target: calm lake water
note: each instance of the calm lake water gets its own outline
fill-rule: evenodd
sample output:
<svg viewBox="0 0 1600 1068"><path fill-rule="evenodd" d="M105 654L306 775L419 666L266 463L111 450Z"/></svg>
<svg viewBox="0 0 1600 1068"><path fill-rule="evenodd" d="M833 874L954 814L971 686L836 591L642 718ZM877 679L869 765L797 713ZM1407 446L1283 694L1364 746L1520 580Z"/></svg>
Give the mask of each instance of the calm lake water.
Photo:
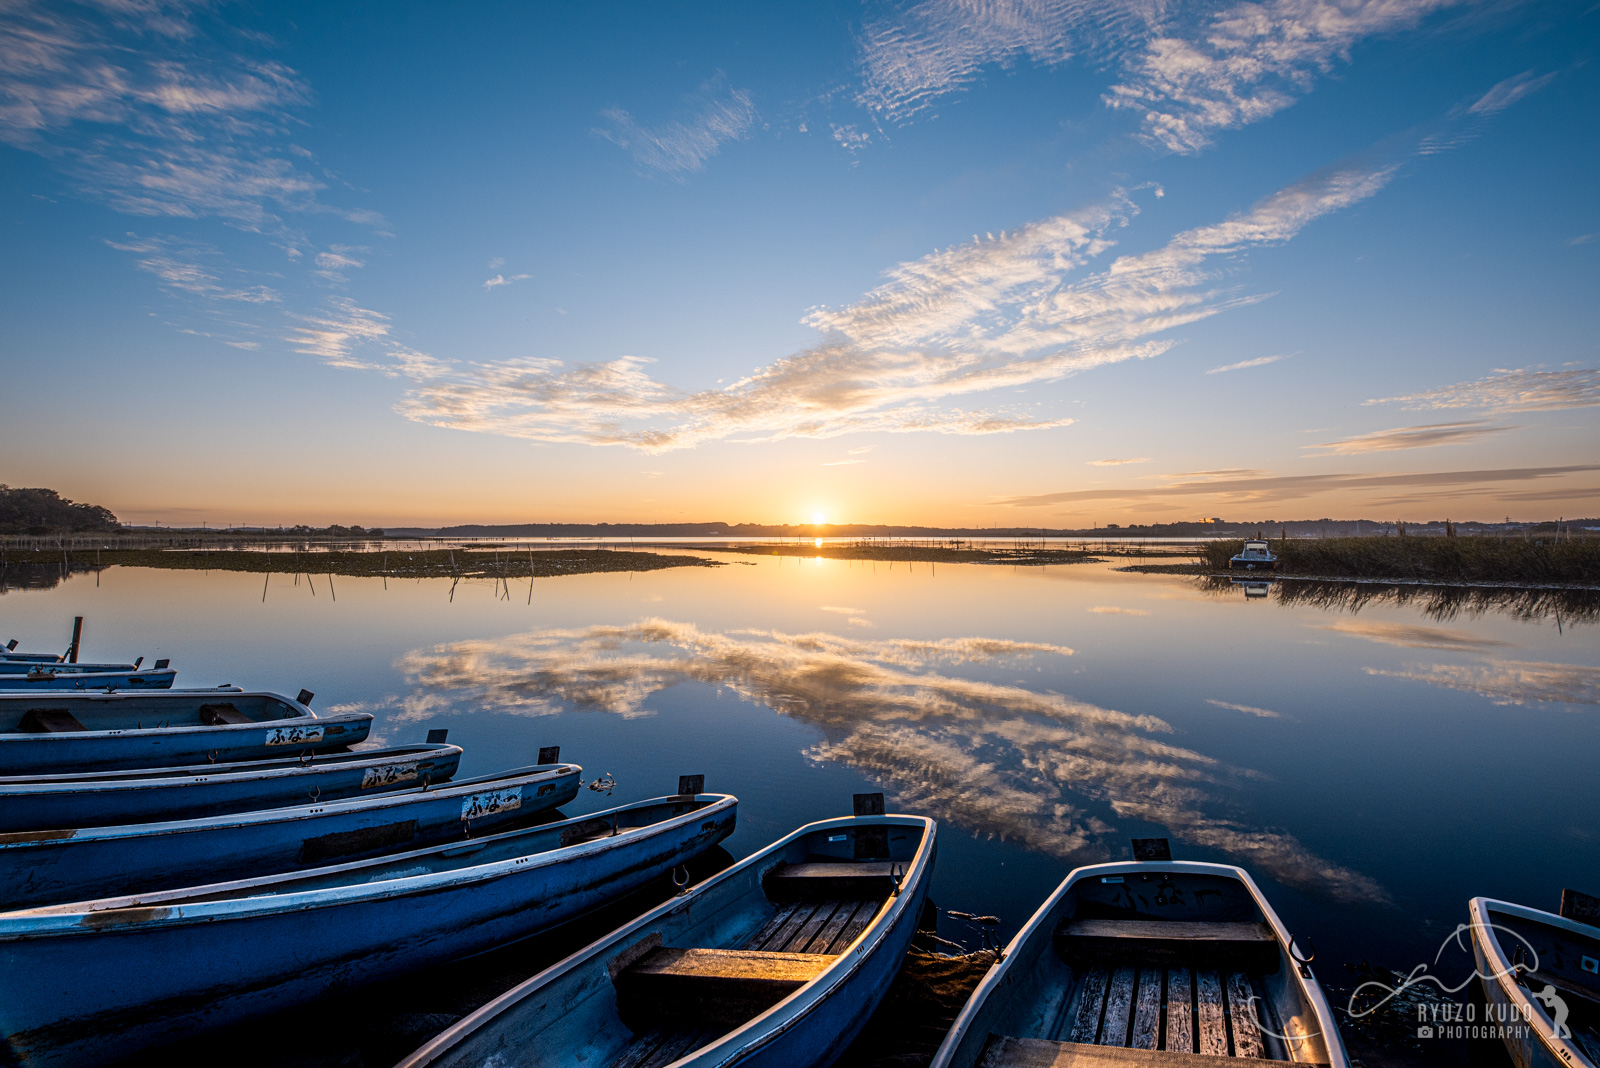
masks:
<svg viewBox="0 0 1600 1068"><path fill-rule="evenodd" d="M405 581L118 568L0 597L0 639L16 636L26 648L64 648L74 614L87 617L84 658L172 657L182 684L315 691L318 710L369 709L382 744L413 742L439 726L466 749L463 776L533 762L540 745L618 781L612 798L585 791L567 815L673 791L679 773L704 772L708 788L740 797L740 827L725 847L738 858L807 821L848 813L852 793L883 790L892 810L926 813L941 821L933 895L941 908L999 915L1008 938L1073 865L1127 857L1129 837L1170 836L1177 858L1240 863L1259 881L1292 932L1315 945L1324 984L1353 986L1346 962L1407 970L1424 961L1453 983L1471 970L1459 949L1430 964L1477 894L1554 909L1563 885L1600 893L1600 644L1595 623L1512 605L1429 611L1428 598L1360 606L1204 587L1195 578L1119 573L1111 563L1043 568L858 562L716 554L727 566L541 579L522 583Z"/></svg>

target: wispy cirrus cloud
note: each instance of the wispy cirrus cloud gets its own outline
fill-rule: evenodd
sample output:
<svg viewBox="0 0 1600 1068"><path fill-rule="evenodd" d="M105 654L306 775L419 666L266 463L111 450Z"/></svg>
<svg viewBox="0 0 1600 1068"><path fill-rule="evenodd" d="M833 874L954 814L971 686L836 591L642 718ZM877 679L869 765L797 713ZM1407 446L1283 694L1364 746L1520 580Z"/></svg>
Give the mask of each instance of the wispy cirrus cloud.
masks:
<svg viewBox="0 0 1600 1068"><path fill-rule="evenodd" d="M1413 394L1369 400L1365 404L1399 404L1408 409L1479 409L1504 412L1554 411L1600 406L1600 370L1581 368L1552 371L1525 369L1495 370L1487 377Z"/></svg>
<svg viewBox="0 0 1600 1068"><path fill-rule="evenodd" d="M1176 153L1193 153L1211 144L1216 132L1260 121L1286 108L1311 89L1318 75L1330 73L1338 62L1348 62L1353 48L1365 39L1411 29L1428 16L1461 0L1250 0L1188 22L1178 18L1165 23L1126 64L1125 77L1104 96L1109 106L1140 111L1143 133L1150 141Z"/></svg>
<svg viewBox="0 0 1600 1068"><path fill-rule="evenodd" d="M513 284L519 281L529 279L532 275L524 273L507 277L502 274L498 274L482 283L482 287L488 291Z"/></svg>
<svg viewBox="0 0 1600 1068"><path fill-rule="evenodd" d="M1279 502L1300 499L1328 492L1371 491L1380 493L1400 489L1449 488L1452 499L1467 495L1491 495L1498 497L1521 491L1500 489L1506 483L1522 483L1600 470L1600 463L1564 466L1376 474L1349 472L1304 475L1182 478L1161 486L1111 487L1000 498L994 503L1028 507L1036 507L1092 501L1142 502L1213 495L1228 502ZM1551 488L1552 494L1579 495L1585 490Z"/></svg>
<svg viewBox="0 0 1600 1068"><path fill-rule="evenodd" d="M638 165L646 171L681 180L687 174L701 170L709 159L717 154L726 142L745 138L760 119L749 90L730 87L721 73L702 85L698 93L687 101L682 118L651 126L642 124L621 107L609 108L601 114L608 124L594 129L594 133L630 153Z"/></svg>
<svg viewBox="0 0 1600 1068"><path fill-rule="evenodd" d="M129 233L125 240L105 242L113 249L136 254L135 266L139 270L153 275L164 288L200 298L256 304L277 303L282 295L265 284L248 285L226 284L216 271L238 274L225 265L218 250L201 244L160 237L140 237Z"/></svg>
<svg viewBox="0 0 1600 1068"><path fill-rule="evenodd" d="M1480 115L1492 115L1504 110L1530 94L1541 89L1555 79L1555 72L1536 77L1533 71L1529 70L1498 83L1468 108L1469 113Z"/></svg>
<svg viewBox="0 0 1600 1068"><path fill-rule="evenodd" d="M1094 466L1118 466L1132 464L1146 463L1152 460L1148 457L1135 457L1131 458L1111 458L1089 461L1087 462Z"/></svg>
<svg viewBox="0 0 1600 1068"><path fill-rule="evenodd" d="M1227 702L1216 699L1206 699L1206 703L1213 706L1254 716L1260 718L1281 718L1279 713L1259 707Z"/></svg>
<svg viewBox="0 0 1600 1068"><path fill-rule="evenodd" d="M75 178L82 192L128 214L188 218L215 217L239 228L265 231L279 226L278 212L341 211L316 199L325 183L305 166L305 153L296 151L289 139L289 112L310 102L310 90L298 73L277 61L245 57L216 46L197 25L205 4L153 0L147 3L73 6L20 1L0 9L0 140L47 157Z"/></svg>
<svg viewBox="0 0 1600 1068"><path fill-rule="evenodd" d="M415 389L398 407L407 417L440 426L551 441L630 446L648 451L680 449L715 440L764 441L874 431L981 435L1068 426L1073 420L1011 407L973 410L939 407L956 397L1056 380L1107 364L1158 356L1175 343L1158 335L1262 298L1225 284L1224 269L1211 263L1290 240L1314 220L1372 196L1392 178L1398 164L1386 162L1335 167L1272 194L1250 209L1212 225L1181 232L1156 250L1116 258L1096 272L1072 278L1115 246L1110 234L1138 213L1132 198L1119 194L1104 203L892 267L885 283L848 307L814 309L804 321L825 334L824 343L770 364L720 389L684 392L649 375L649 359L632 355L578 366L547 359L456 366L448 375Z"/></svg>
<svg viewBox="0 0 1600 1068"><path fill-rule="evenodd" d="M1264 366L1290 358L1291 354L1278 354L1249 359L1209 369L1204 373L1211 375Z"/></svg>
<svg viewBox="0 0 1600 1068"><path fill-rule="evenodd" d="M1494 435L1519 428L1511 425L1497 425L1484 420L1469 421L1394 428L1303 447L1309 449L1319 449L1335 455L1352 455L1469 443Z"/></svg>
<svg viewBox="0 0 1600 1068"><path fill-rule="evenodd" d="M370 227L383 224L376 212L329 203L322 195L337 183L294 138L313 93L297 71L261 53L271 45L266 37L223 22L204 0L96 0L72 4L17 0L0 5L0 141L46 159L80 195L115 211L184 227L185 237L160 233L107 243L134 256L134 267L154 277L168 294L190 301L188 311L210 319L201 327L174 321L178 330L249 350L261 344L239 335L281 332L280 310L270 320L241 314L243 305L294 305L296 290L347 282L347 271L361 265L356 246L332 244L319 254L305 227L324 220ZM253 252L272 256L271 266L248 268L250 234L268 238ZM298 279L281 273L280 250L305 272ZM194 235L212 226L208 240ZM313 337L306 345L328 347Z"/></svg>
<svg viewBox="0 0 1600 1068"><path fill-rule="evenodd" d="M893 121L906 121L976 82L987 66L1010 67L1023 58L1044 67L1067 61L1087 31L1098 30L1103 38L1125 32L1124 25L1131 22L1141 29L1161 4L1154 2L1124 5L1066 0L927 0L866 21L858 37L862 83L857 102Z"/></svg>

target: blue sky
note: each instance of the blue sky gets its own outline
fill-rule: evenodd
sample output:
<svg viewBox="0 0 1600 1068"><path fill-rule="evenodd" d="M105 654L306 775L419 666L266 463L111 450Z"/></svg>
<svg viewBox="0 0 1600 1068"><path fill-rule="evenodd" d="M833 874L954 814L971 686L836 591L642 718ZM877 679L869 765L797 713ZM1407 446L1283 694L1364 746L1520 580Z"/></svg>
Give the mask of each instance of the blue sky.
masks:
<svg viewBox="0 0 1600 1068"><path fill-rule="evenodd" d="M1213 4L1065 2L752 5L261 5L102 0L0 6L0 191L5 207L0 482L51 486L140 522L809 521L1062 525L1223 517L1517 518L1600 514L1596 60L1600 10L1583 4L1452 0L1225 0Z"/></svg>

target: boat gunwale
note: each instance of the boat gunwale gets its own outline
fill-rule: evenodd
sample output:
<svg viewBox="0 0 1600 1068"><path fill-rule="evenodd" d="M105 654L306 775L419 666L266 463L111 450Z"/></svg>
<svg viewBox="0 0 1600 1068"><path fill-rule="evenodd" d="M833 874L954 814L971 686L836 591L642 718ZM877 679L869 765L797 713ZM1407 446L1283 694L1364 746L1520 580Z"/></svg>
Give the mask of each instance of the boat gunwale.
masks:
<svg viewBox="0 0 1600 1068"><path fill-rule="evenodd" d="M709 813L736 809L737 797L727 794L698 794L693 800L708 800L704 806L635 828L628 834L572 844L487 863L308 890L162 905L163 900L221 893L279 882L321 877L377 865L399 863L478 843L486 846L513 836L553 830L617 813L680 801L684 795L667 795L546 824L509 831L479 839L441 843L413 851L316 868L218 883L0 912L0 943L19 939L84 933L86 929L113 932L195 924L365 903L452 889L458 884L487 882L521 872L536 871L592 853L599 853L653 836L666 834ZM167 910L166 914L118 924L113 913L125 909L142 912Z"/></svg>
<svg viewBox="0 0 1600 1068"><path fill-rule="evenodd" d="M837 827L886 826L921 826L923 833L914 856L908 863L900 885L911 889L928 876L935 845L937 821L929 817L906 814L840 817L808 823L691 889L686 895L671 899L544 969L471 1012L402 1059L393 1068L425 1068L497 1015L587 964L688 904L693 895L704 894L756 867L807 835ZM888 898L861 932L819 974L761 1013L709 1043L687 1052L665 1068L698 1062L721 1064L764 1046L784 1034L825 998L816 996L817 991L837 989L870 958L872 949L882 942L915 893L899 892ZM772 1021L781 1016L788 1017L775 1027Z"/></svg>
<svg viewBox="0 0 1600 1068"><path fill-rule="evenodd" d="M37 685L30 687L4 684L9 682L36 683L53 682L62 679L71 679L74 684L71 690L103 690L117 693L119 684L103 682L99 685L85 685L87 680L119 679L169 677L176 680L177 668L86 671L59 671L55 669L66 665L41 665L38 678L29 678L35 673L20 674L6 673L0 675L0 694L31 694L50 687Z"/></svg>
<svg viewBox="0 0 1600 1068"><path fill-rule="evenodd" d="M229 694L239 698L258 697L277 700L300 714L275 719L239 724L188 724L173 727L123 728L34 734L15 730L0 730L0 744L25 742L42 743L65 743L95 741L112 738L170 737L201 732L220 734L275 727L308 719L334 724L375 719L371 713L347 712L321 717L308 706L295 699L274 691L246 691L227 685L210 688L147 690L125 692L115 690L91 691L33 689L9 691L0 687L0 710L7 701L34 701L75 697L97 700L162 699L221 694Z"/></svg>
<svg viewBox="0 0 1600 1068"><path fill-rule="evenodd" d="M434 786L421 786L364 797L357 797L189 819L78 828L70 839L48 839L37 837L45 832L0 832L0 851L53 846L65 841L77 842L190 833L261 824L286 823L326 816L330 807L345 812L360 806L376 809L407 803L416 797L454 796L479 792L492 782L504 780L519 780L514 784L517 789L548 779L581 775L583 768L577 764L557 763L545 765L533 765L451 781ZM12 836L27 836L25 840L7 841ZM512 790L512 784L497 789Z"/></svg>
<svg viewBox="0 0 1600 1068"><path fill-rule="evenodd" d="M1468 904L1472 941L1493 961L1495 973L1492 979L1511 1003L1524 1011L1519 1013L1533 1029L1543 1047L1565 1063L1596 1068L1596 1063L1574 1040L1560 1038L1548 1013L1542 1005L1535 1003L1526 990L1515 983L1515 969L1500 942L1495 926L1488 916L1489 912L1496 912L1600 941L1600 927L1513 902L1480 896L1470 899ZM1490 981L1480 975L1482 982Z"/></svg>
<svg viewBox="0 0 1600 1068"><path fill-rule="evenodd" d="M311 763L303 763L295 756L276 757L262 760L173 767L148 767L85 773L55 772L32 775L0 776L0 796L33 795L67 791L66 786L89 792L184 785L196 780L212 783L229 783L261 780L288 773L301 774L401 761L431 753L447 756L451 749L464 754L461 747L451 743L418 742L372 750L352 750L348 752L319 752Z"/></svg>
<svg viewBox="0 0 1600 1068"><path fill-rule="evenodd" d="M1056 907L1078 882L1093 877L1144 872L1164 872L1226 876L1241 882L1260 911L1289 967L1290 977L1300 988L1317 1019L1327 1049L1330 1068L1349 1068L1349 1059L1329 1005L1317 979L1293 968L1292 938L1256 883L1241 866L1199 861L1118 861L1073 868L1004 948L1000 959L992 966L969 997L934 1056L929 1068L949 1068L956 1052L986 1000L1004 980L1020 949L1042 931Z"/></svg>

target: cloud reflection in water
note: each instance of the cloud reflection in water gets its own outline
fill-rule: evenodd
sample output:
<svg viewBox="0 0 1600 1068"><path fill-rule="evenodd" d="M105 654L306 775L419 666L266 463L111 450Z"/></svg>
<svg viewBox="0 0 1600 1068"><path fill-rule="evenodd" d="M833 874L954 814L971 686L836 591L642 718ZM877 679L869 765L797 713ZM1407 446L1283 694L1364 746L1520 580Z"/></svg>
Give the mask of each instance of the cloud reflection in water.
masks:
<svg viewBox="0 0 1600 1068"><path fill-rule="evenodd" d="M1073 655L1066 646L973 637L922 641L744 630L719 633L667 619L646 619L632 625L541 631L495 639L463 641L409 653L398 662L411 690L401 701L401 721L476 709L544 716L572 706L630 717L648 715L647 698L676 684L699 683L722 688L823 730L825 739L806 752L812 760L846 763L893 789L905 807L1063 859L1087 860L1107 857L1117 828L1088 809L1164 825L1179 839L1221 851L1288 884L1326 892L1342 900L1388 900L1375 881L1316 856L1285 832L1255 829L1215 814L1219 782L1250 774L1159 738L1173 729L1162 719L1124 713L1058 695L943 672L960 664L994 664L1013 657Z"/></svg>

